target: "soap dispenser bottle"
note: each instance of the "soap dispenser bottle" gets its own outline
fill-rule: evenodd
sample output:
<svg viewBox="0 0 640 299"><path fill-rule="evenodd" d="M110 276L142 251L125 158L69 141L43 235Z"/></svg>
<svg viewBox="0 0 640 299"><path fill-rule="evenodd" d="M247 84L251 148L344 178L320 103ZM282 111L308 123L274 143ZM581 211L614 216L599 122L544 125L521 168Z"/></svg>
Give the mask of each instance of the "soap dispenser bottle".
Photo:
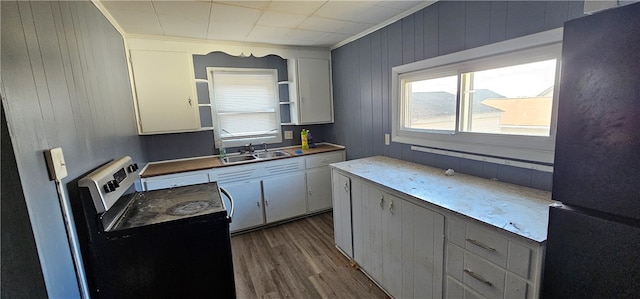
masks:
<svg viewBox="0 0 640 299"><path fill-rule="evenodd" d="M308 137L307 130L303 129L302 128L301 134L302 150L308 150L309 148L308 140L307 137Z"/></svg>

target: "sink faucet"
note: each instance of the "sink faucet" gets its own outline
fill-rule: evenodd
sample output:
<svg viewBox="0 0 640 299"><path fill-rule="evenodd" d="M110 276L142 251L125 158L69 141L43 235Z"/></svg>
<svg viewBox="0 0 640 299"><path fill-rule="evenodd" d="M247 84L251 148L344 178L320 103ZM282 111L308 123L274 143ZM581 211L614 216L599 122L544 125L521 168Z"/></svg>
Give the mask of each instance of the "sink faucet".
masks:
<svg viewBox="0 0 640 299"><path fill-rule="evenodd" d="M254 148L251 142L250 144L246 145L245 146L240 152L242 153L240 154L248 153L252 153L254 152Z"/></svg>

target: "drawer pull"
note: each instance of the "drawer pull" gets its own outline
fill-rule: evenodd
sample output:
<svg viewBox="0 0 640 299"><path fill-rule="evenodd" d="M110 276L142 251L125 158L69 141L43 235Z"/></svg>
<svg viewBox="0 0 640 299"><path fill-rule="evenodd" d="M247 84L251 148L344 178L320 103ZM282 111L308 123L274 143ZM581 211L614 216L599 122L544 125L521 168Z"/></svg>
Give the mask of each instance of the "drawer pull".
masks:
<svg viewBox="0 0 640 299"><path fill-rule="evenodd" d="M473 239L468 239L468 238L465 240L472 244L485 249L489 251L494 252L496 251L496 249L482 243L478 241Z"/></svg>
<svg viewBox="0 0 640 299"><path fill-rule="evenodd" d="M383 208L383 203L384 197L381 196L379 200L379 204L380 208Z"/></svg>
<svg viewBox="0 0 640 299"><path fill-rule="evenodd" d="M477 280L490 287L493 287L493 285L491 282L484 279L474 272L466 269L463 271L473 278Z"/></svg>

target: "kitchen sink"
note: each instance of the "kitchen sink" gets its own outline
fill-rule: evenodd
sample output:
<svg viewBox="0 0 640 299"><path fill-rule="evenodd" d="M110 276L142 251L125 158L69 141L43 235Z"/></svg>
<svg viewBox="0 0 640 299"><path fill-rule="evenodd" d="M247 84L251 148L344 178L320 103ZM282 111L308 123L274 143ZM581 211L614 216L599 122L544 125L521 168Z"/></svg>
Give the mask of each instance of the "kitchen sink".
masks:
<svg viewBox="0 0 640 299"><path fill-rule="evenodd" d="M235 163L249 161L254 160L257 158L252 155L237 155L233 156L228 156L221 158L221 160L223 163L224 164L231 164Z"/></svg>
<svg viewBox="0 0 640 299"><path fill-rule="evenodd" d="M269 151L255 152L252 154L230 155L222 158L220 158L223 164L232 164L250 161L257 160L269 159L281 157L290 156L290 154L284 151L280 150L276 150L274 151Z"/></svg>
<svg viewBox="0 0 640 299"><path fill-rule="evenodd" d="M286 152L281 150L276 150L278 151L269 151L254 153L253 156L258 159L262 159L275 158L279 157L290 156L290 154Z"/></svg>

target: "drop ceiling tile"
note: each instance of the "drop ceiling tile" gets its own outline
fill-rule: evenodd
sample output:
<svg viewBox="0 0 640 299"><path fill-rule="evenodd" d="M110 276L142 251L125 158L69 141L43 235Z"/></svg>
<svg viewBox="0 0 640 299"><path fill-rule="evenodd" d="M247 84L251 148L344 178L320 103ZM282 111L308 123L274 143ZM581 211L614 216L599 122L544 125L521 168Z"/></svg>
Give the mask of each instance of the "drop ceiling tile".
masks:
<svg viewBox="0 0 640 299"><path fill-rule="evenodd" d="M341 28L347 25L347 22L342 21L338 20L319 17L315 16L311 16L298 26L299 29L314 31L329 32L337 32Z"/></svg>
<svg viewBox="0 0 640 299"><path fill-rule="evenodd" d="M404 11L403 10L392 8L380 6L372 6L363 11L352 18L351 21L362 23L374 24L378 24L383 22L400 13Z"/></svg>
<svg viewBox="0 0 640 299"><path fill-rule="evenodd" d="M189 38L206 39L208 26L208 18L186 18L173 15L157 15L164 33L167 36L171 36Z"/></svg>
<svg viewBox="0 0 640 299"><path fill-rule="evenodd" d="M269 10L289 13L305 15L310 15L314 13L318 9L324 5L327 1L319 1L312 0L308 1L272 1L268 8Z"/></svg>
<svg viewBox="0 0 640 299"><path fill-rule="evenodd" d="M252 39L258 39L262 42L266 41L270 39L279 39L286 38L290 33L293 30L289 28L270 27L264 26L255 26L251 32L248 37Z"/></svg>
<svg viewBox="0 0 640 299"><path fill-rule="evenodd" d="M381 1L376 4L376 5L390 8L393 8L405 11L425 3L425 1Z"/></svg>
<svg viewBox="0 0 640 299"><path fill-rule="evenodd" d="M230 41L246 41L249 34L253 28L253 24L246 24L240 23L236 24L232 24L228 22L210 22L208 32L207 39L213 40Z"/></svg>
<svg viewBox="0 0 640 299"><path fill-rule="evenodd" d="M355 35L367 30L375 25L361 23L353 22L344 22L347 24L345 24L333 33L339 33L346 34Z"/></svg>
<svg viewBox="0 0 640 299"><path fill-rule="evenodd" d="M273 11L264 11L256 24L258 25L274 27L280 27L295 28L307 18L307 16L295 14L285 13Z"/></svg>
<svg viewBox="0 0 640 299"><path fill-rule="evenodd" d="M232 24L249 24L254 25L257 21L261 14L261 11L256 9L241 7L229 5L213 3L211 7L211 15L210 13L211 22L228 22Z"/></svg>
<svg viewBox="0 0 640 299"><path fill-rule="evenodd" d="M132 1L120 1L102 0L101 2L107 10L111 11L112 10L122 10L139 12L148 13L152 14L155 13L154 9L150 0Z"/></svg>
<svg viewBox="0 0 640 299"><path fill-rule="evenodd" d="M324 32L313 31L298 29L292 29L288 34L288 35L291 39L300 40L313 41L318 39L326 35L328 33Z"/></svg>
<svg viewBox="0 0 640 299"><path fill-rule="evenodd" d="M332 46L341 42L353 36L351 35L344 34L338 33L328 33L316 40L313 45L318 46L323 46L327 47Z"/></svg>
<svg viewBox="0 0 640 299"><path fill-rule="evenodd" d="M116 9L108 10L125 32L134 34L151 35L163 36L164 34L156 15L151 13L146 13L137 11Z"/></svg>
<svg viewBox="0 0 640 299"><path fill-rule="evenodd" d="M315 12L314 15L321 17L346 21L350 21L355 18L365 10L375 5L369 2L365 1L329 1Z"/></svg>
<svg viewBox="0 0 640 299"><path fill-rule="evenodd" d="M212 4L208 2L194 1L153 1L153 5L157 14L162 15L167 15L185 18L207 19L209 16L211 5Z"/></svg>
<svg viewBox="0 0 640 299"><path fill-rule="evenodd" d="M241 7L250 8L261 10L265 9L269 6L271 1L253 1L237 0L235 1L211 1L214 3L222 4Z"/></svg>

